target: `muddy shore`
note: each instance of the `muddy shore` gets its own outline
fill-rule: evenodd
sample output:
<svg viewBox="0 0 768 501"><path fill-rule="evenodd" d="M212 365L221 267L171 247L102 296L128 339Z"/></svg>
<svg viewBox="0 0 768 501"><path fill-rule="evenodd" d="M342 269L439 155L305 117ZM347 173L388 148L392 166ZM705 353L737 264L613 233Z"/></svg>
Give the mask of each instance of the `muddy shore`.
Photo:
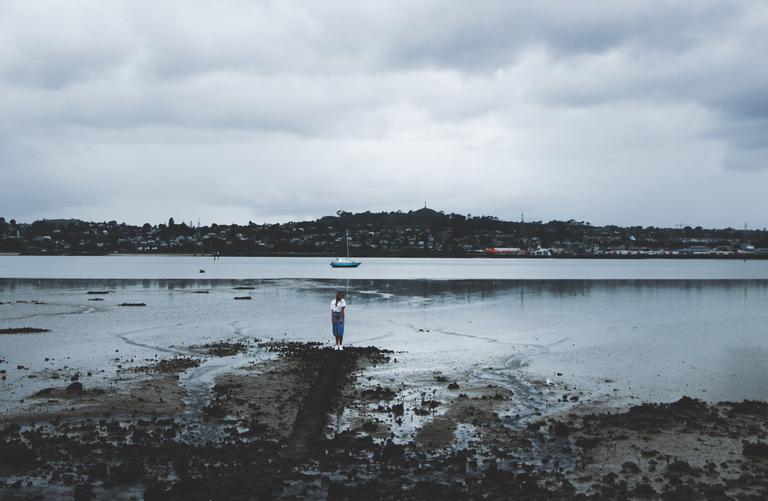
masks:
<svg viewBox="0 0 768 501"><path fill-rule="evenodd" d="M579 392L566 388L545 392L552 405L521 416L522 401L513 389L470 379L447 371L419 377L393 378L381 367L395 368L407 354L354 346L341 352L313 343L237 341L189 347L190 355L156 360L122 370L109 385L89 387L74 377L51 380L51 387L27 396L30 405L22 412L0 417L0 499L74 498L217 499L324 498L341 499L765 499L768 494L768 403L750 401L710 404L685 397L671 404L644 404L611 412L579 400ZM250 362L216 376L208 398L193 413L183 375L207 359L238 356Z"/></svg>

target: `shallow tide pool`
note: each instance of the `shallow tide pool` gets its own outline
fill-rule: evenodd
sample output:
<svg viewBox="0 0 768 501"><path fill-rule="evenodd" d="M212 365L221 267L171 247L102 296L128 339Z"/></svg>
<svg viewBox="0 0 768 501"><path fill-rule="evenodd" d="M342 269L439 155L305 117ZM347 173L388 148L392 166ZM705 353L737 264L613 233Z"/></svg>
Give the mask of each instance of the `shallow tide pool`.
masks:
<svg viewBox="0 0 768 501"><path fill-rule="evenodd" d="M187 354L187 346L226 339L290 339L331 343L329 303L337 289L348 294L346 344L369 345L395 350L398 363L387 369L397 379L431 371L451 371L513 387L520 381L545 381L577 389L587 399L601 402L672 401L685 394L711 401L751 399L768 400L768 280L339 280L315 279L221 280L130 280L0 279L0 328L29 327L49 329L48 333L0 335L0 369L6 371L0 394L0 411L8 412L22 405L21 400L52 382L45 377L55 367L83 374L84 385L106 385L124 366L137 365L151 358ZM118 306L124 303L145 303L143 307ZM246 363L235 356L231 363Z"/></svg>

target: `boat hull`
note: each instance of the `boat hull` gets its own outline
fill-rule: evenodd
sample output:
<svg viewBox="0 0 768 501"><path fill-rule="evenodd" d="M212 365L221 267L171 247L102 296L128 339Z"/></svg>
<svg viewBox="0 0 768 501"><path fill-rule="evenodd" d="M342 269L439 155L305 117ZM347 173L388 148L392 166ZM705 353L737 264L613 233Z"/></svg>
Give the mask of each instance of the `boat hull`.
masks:
<svg viewBox="0 0 768 501"><path fill-rule="evenodd" d="M333 262L329 265L334 268L355 268L357 267L362 263L358 262L343 262L339 263L337 262Z"/></svg>

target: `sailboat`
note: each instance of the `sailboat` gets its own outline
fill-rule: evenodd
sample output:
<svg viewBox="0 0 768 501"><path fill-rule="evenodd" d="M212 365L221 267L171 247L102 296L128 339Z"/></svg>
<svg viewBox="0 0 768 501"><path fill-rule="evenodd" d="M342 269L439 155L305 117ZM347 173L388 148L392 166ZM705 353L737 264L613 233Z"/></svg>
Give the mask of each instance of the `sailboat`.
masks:
<svg viewBox="0 0 768 501"><path fill-rule="evenodd" d="M359 266L362 262L351 260L349 254L349 242L348 229L346 232L346 257L336 258L336 260L330 263L330 266L334 268L355 268Z"/></svg>

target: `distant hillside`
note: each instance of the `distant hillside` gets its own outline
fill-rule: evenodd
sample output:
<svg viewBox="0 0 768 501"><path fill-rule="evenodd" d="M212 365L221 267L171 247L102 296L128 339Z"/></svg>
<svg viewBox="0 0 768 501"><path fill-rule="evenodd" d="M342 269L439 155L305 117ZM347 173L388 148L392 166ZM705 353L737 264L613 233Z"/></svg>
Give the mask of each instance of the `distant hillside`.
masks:
<svg viewBox="0 0 768 501"><path fill-rule="evenodd" d="M747 258L768 257L768 234L765 230L707 229L700 227L665 228L647 227L593 226L587 222L573 220L541 222L504 221L492 216L474 216L436 211L427 207L409 211L351 213L344 211L312 221L266 224L192 226L169 219L167 224L133 226L115 222L85 222L78 219L46 219L27 224L0 218L0 251L38 254L176 253L238 255L339 255L345 252L345 234L349 233L349 244L355 256L416 256L571 257L728 257Z"/></svg>
<svg viewBox="0 0 768 501"><path fill-rule="evenodd" d="M452 217L464 217L455 214L449 215L427 208L422 208L415 211L401 212L403 211L389 212L380 212L376 213L368 211L360 213L353 213L342 211L338 211L336 216L327 216L316 220L323 224L338 225L336 224L357 225L365 225L370 224L384 226L431 225L429 224L448 224Z"/></svg>

